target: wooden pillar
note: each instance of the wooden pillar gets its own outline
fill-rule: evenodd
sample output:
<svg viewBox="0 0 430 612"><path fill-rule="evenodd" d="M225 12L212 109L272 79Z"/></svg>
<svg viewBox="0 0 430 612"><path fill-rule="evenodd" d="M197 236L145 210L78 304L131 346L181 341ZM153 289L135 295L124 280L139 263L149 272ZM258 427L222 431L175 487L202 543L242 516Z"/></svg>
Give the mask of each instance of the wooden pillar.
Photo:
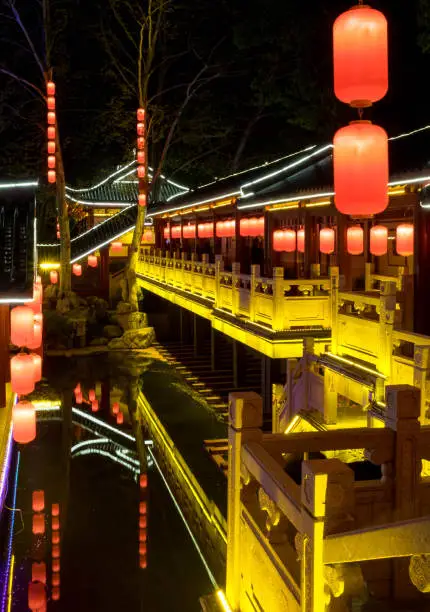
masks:
<svg viewBox="0 0 430 612"><path fill-rule="evenodd" d="M249 392L245 393L229 393L229 418L228 441L229 442L227 508L227 559L226 596L232 612L238 612L240 607L241 559L241 447L248 442L261 439L262 413L261 399L256 393Z"/></svg>
<svg viewBox="0 0 430 612"><path fill-rule="evenodd" d="M317 227L316 218L311 215L309 211L305 210L304 219L305 241L304 266L304 274L305 278L310 278L311 274L312 264L319 264L319 243L317 233Z"/></svg>
<svg viewBox="0 0 430 612"><path fill-rule="evenodd" d="M0 304L0 409L6 406L6 384L10 379L10 367L9 362L10 358L9 353L10 329L10 321L9 304Z"/></svg>
<svg viewBox="0 0 430 612"><path fill-rule="evenodd" d="M100 251L100 292L103 298L109 301L109 281L110 283L109 274L109 246L104 246Z"/></svg>
<svg viewBox="0 0 430 612"><path fill-rule="evenodd" d="M414 215L414 225L415 229L414 236L415 243L414 248L414 331L419 334L430 335L430 293L428 289L430 274L430 259L428 255L430 246L430 210L421 208L417 200Z"/></svg>

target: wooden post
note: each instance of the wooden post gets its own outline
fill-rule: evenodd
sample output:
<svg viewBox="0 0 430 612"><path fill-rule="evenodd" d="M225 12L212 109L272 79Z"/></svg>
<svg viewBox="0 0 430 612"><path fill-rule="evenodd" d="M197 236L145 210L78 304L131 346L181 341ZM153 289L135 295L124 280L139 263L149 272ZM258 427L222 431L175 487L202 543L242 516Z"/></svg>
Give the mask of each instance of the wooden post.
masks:
<svg viewBox="0 0 430 612"><path fill-rule="evenodd" d="M248 442L261 439L262 435L261 429L262 423L262 404L261 399L256 393L249 392L245 393L229 393L229 428L228 432L229 446L228 471L227 525L227 560L226 597L233 612L239 612L240 606L241 558L241 447Z"/></svg>
<svg viewBox="0 0 430 612"><path fill-rule="evenodd" d="M281 267L275 267L273 270L273 297L272 295L273 305L272 328L275 331L279 331L283 329L284 325L284 311L286 310L286 306L284 298L284 269Z"/></svg>

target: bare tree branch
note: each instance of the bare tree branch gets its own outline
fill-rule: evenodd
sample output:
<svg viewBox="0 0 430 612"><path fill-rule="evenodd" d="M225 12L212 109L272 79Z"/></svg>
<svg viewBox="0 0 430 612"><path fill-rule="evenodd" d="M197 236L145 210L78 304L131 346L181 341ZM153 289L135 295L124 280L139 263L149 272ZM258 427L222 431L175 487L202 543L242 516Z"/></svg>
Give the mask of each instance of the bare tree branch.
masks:
<svg viewBox="0 0 430 612"><path fill-rule="evenodd" d="M22 20L13 0L9 0L8 4L14 16L15 21L21 30L28 44L34 58L40 70L42 78L45 79L45 70L34 45Z"/></svg>
<svg viewBox="0 0 430 612"><path fill-rule="evenodd" d="M28 88L35 90L42 99L43 100L45 100L45 96L43 93L37 86L23 78L8 70L2 67L0 67L0 72L4 73Z"/></svg>

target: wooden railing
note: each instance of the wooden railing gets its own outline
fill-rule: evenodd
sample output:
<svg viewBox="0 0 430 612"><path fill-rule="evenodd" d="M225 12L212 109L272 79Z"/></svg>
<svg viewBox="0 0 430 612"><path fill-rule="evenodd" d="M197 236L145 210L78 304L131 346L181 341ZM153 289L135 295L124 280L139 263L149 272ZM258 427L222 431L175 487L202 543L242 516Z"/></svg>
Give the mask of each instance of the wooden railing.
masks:
<svg viewBox="0 0 430 612"><path fill-rule="evenodd" d="M150 255L144 252L139 255L138 274L147 279L152 279L165 285L209 300L215 309L224 311L242 319L262 325L274 331L307 328L331 328L330 291L333 278L320 278L284 280L284 268L274 268L272 278L261 277L259 265L251 266L251 274L240 274L240 264L233 263L231 272L224 271L222 259L211 265L204 255L202 261L186 260L184 254L181 259ZM332 276L337 274L337 269L333 267Z"/></svg>
<svg viewBox="0 0 430 612"><path fill-rule="evenodd" d="M363 596L369 591L384 599L420 598L430 587L430 519L428 515L430 499L428 478L420 478L421 460L429 457L430 430L419 426L419 391L412 387L388 387L383 429L364 428L293 434L263 434L261 430L262 416L261 398L256 394L230 393L228 528L227 551L227 595L233 610L254 610L247 602L258 603L261 610L277 612L285 609L306 612L319 612L351 608L353 598ZM331 459L307 460L310 452L326 453ZM357 460L353 449L360 451L361 459Z"/></svg>

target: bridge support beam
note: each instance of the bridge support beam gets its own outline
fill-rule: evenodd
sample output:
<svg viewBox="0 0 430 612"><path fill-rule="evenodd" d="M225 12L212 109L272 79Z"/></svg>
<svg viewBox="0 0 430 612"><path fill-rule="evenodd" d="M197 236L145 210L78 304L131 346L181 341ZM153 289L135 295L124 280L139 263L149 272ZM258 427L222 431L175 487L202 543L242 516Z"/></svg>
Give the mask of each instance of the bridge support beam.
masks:
<svg viewBox="0 0 430 612"><path fill-rule="evenodd" d="M244 386L246 375L246 361L247 357L245 347L242 343L235 340L233 340L233 374L234 386L236 389Z"/></svg>

